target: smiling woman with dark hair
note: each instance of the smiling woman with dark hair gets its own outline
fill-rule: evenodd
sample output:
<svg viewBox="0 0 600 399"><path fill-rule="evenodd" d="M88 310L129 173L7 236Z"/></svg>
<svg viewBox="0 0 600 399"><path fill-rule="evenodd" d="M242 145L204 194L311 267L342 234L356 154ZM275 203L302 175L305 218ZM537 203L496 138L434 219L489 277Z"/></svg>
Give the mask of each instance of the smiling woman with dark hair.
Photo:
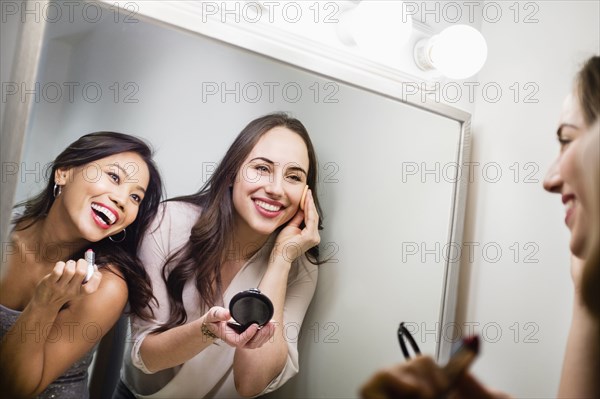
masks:
<svg viewBox="0 0 600 399"><path fill-rule="evenodd" d="M297 119L278 113L259 118L249 123L237 137L210 179L198 193L166 202L164 217L143 242L141 256L152 283L159 305L150 304L156 318L148 322L136 317L132 318L132 347L123 372L124 379L117 389L116 397L182 397L197 398L254 396L275 390L298 372L298 354L295 337L285 337L286 326L300 327L316 286L319 242L320 214L316 192L317 172L316 156L306 129ZM260 327L254 322L241 334L228 323L231 315L226 307L237 292L256 287L272 301L274 313L272 320Z"/></svg>
<svg viewBox="0 0 600 399"><path fill-rule="evenodd" d="M115 132L99 132L83 136L65 149L53 162L47 187L35 197L16 206L24 210L14 218L10 241L2 260L3 275L0 284L0 311L2 340L0 346L0 386L4 397L88 398L87 373L95 344L106 334L122 313L130 293L130 307L133 314L144 319L152 317L145 304L153 297L148 278L137 257L141 237L156 214L162 195L161 179L152 159L152 152L146 143L135 137ZM95 266L89 269L83 253L90 248L95 252Z"/></svg>

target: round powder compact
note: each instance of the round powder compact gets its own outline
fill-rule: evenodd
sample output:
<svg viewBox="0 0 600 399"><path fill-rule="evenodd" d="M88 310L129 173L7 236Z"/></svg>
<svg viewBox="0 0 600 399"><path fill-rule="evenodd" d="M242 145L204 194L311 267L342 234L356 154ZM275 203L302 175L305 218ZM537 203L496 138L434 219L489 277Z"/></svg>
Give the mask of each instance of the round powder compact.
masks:
<svg viewBox="0 0 600 399"><path fill-rule="evenodd" d="M269 298L263 294L256 288L252 288L238 293L231 299L229 306L230 313L235 322L228 322L228 325L237 332L241 333L246 330L249 326L256 323L260 328L269 322L273 316L274 310L273 304Z"/></svg>

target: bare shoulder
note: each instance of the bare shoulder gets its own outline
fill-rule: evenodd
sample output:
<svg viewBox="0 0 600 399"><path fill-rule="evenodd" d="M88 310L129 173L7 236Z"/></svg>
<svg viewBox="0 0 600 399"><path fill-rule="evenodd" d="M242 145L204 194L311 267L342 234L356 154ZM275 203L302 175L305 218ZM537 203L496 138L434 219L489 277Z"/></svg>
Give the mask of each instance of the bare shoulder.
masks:
<svg viewBox="0 0 600 399"><path fill-rule="evenodd" d="M119 268L112 265L108 265L101 268L102 280L98 288L94 293L82 297L78 300L71 303L69 309L74 316L83 319L98 321L102 323L110 324L116 320L122 312L127 302L128 296L128 288L124 277Z"/></svg>

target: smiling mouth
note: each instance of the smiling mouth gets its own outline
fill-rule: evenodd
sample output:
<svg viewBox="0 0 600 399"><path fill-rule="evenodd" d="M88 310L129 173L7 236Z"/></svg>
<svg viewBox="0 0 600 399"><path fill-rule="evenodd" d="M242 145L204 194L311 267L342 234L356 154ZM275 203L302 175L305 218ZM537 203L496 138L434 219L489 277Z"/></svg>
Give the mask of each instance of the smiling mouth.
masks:
<svg viewBox="0 0 600 399"><path fill-rule="evenodd" d="M575 210L576 203L574 198L569 198L565 203L565 217L564 221L567 226L570 227L571 220L573 216L573 214Z"/></svg>
<svg viewBox="0 0 600 399"><path fill-rule="evenodd" d="M256 200L254 201L257 206L269 212L278 212L283 207L276 205L270 204L260 200Z"/></svg>
<svg viewBox="0 0 600 399"><path fill-rule="evenodd" d="M117 215L116 215L109 209L96 203L92 203L91 207L94 213L107 225L111 225L115 223L118 219Z"/></svg>
<svg viewBox="0 0 600 399"><path fill-rule="evenodd" d="M573 209L574 205L574 200L570 200L565 203L565 208L567 212L571 211Z"/></svg>

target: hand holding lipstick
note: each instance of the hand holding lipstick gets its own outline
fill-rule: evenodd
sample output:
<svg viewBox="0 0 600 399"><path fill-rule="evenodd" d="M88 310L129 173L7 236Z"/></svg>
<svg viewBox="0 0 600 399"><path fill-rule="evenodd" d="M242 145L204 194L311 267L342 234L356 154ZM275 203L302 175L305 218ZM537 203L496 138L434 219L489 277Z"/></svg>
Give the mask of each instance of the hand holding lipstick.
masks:
<svg viewBox="0 0 600 399"><path fill-rule="evenodd" d="M93 276L94 272L97 268L95 265L95 254L93 250L92 249L88 249L85 253L85 260L87 263L87 272L82 284L86 284L91 278Z"/></svg>
<svg viewBox="0 0 600 399"><path fill-rule="evenodd" d="M90 253L86 253L85 259L79 259L78 261L70 260L66 262L57 262L51 273L47 274L38 284L32 302L37 305L61 307L66 303L82 295L88 295L94 293L98 288L102 279L102 275L98 270L93 261L92 255L93 251L89 250Z"/></svg>
<svg viewBox="0 0 600 399"><path fill-rule="evenodd" d="M479 337L475 335L464 339L462 344L443 368L443 370L451 383L455 382L461 375L465 373L475 359L479 352Z"/></svg>
<svg viewBox="0 0 600 399"><path fill-rule="evenodd" d="M504 394L491 391L482 385L468 373L468 369L476 357L479 350L479 340L477 336L464 339L461 347L460 347L445 366L441 368L430 356L417 356L404 363L381 370L372 376L370 380L361 387L360 394L363 399L421 398L437 398L447 394L454 399L462 398L469 399L493 399L509 398Z"/></svg>

